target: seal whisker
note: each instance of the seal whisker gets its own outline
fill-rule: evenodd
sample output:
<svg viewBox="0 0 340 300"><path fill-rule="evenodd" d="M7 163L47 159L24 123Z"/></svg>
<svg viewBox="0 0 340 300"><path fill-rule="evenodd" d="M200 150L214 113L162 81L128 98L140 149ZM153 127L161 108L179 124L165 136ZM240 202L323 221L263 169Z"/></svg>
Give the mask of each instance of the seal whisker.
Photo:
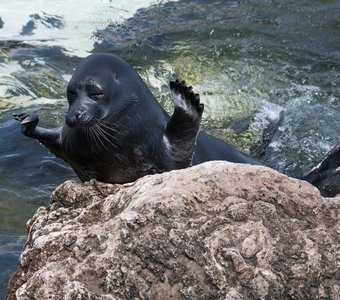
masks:
<svg viewBox="0 0 340 300"><path fill-rule="evenodd" d="M91 129L93 133L98 141L103 147L106 151L108 149L104 142L102 138L102 135L98 128L98 126L96 123Z"/></svg>
<svg viewBox="0 0 340 300"><path fill-rule="evenodd" d="M66 130L65 139L65 146L67 150L71 152L71 139L70 130L68 129Z"/></svg>
<svg viewBox="0 0 340 300"><path fill-rule="evenodd" d="M90 143L90 147L91 149L94 148L94 149L96 148L100 149L100 146L99 148L97 140L96 138L92 131L91 127L87 127L86 130L86 134L89 139Z"/></svg>
<svg viewBox="0 0 340 300"><path fill-rule="evenodd" d="M72 135L72 133L70 129L66 126L64 128L63 136L65 141L64 145L65 143L65 148L69 151L71 152L73 148L73 144L71 140L72 138L73 140Z"/></svg>
<svg viewBox="0 0 340 300"><path fill-rule="evenodd" d="M92 148L93 143L95 147L96 145L93 140L92 134L90 134L90 129L89 127L85 127L84 130L87 140L88 138L90 142L90 145L91 149Z"/></svg>
<svg viewBox="0 0 340 300"><path fill-rule="evenodd" d="M108 132L106 127L103 128L102 126L98 124L97 127L98 125L98 129L108 137L114 140L117 140L117 137L112 134L109 132Z"/></svg>
<svg viewBox="0 0 340 300"><path fill-rule="evenodd" d="M62 136L61 140L62 140L61 144L63 147L64 145L67 150L67 142L68 138L67 133L67 128L68 127L64 126L61 134Z"/></svg>
<svg viewBox="0 0 340 300"><path fill-rule="evenodd" d="M96 138L95 132L94 134L92 128L93 127L87 127L87 135L89 136L91 144L95 147L98 147L96 148L100 149L100 147Z"/></svg>
<svg viewBox="0 0 340 300"><path fill-rule="evenodd" d="M110 137L114 139L115 137L106 132L103 128L100 127L100 125L96 124L96 127L100 136L113 146L113 147L117 149L117 145L113 143L110 139Z"/></svg>
<svg viewBox="0 0 340 300"><path fill-rule="evenodd" d="M106 151L108 149L104 142L103 142L101 138L100 133L97 128L97 124L94 124L93 128L92 126L91 129L91 134L92 132L95 138L98 149L100 149L100 147L99 143L103 146Z"/></svg>
<svg viewBox="0 0 340 300"><path fill-rule="evenodd" d="M104 129L104 128L118 135L123 136L123 134L114 128L113 128L107 125L114 125L116 124L105 121L101 121L97 124Z"/></svg>
<svg viewBox="0 0 340 300"><path fill-rule="evenodd" d="M117 141L119 137L123 137L123 135L117 131L115 129L108 126L104 124L101 121L95 124L98 130L99 130L107 137L115 141Z"/></svg>
<svg viewBox="0 0 340 300"><path fill-rule="evenodd" d="M97 128L98 132L102 138L103 138L112 145L114 145L112 140L110 139L114 139L116 138L112 135L111 135L108 133L102 128L98 125L97 124Z"/></svg>
<svg viewBox="0 0 340 300"><path fill-rule="evenodd" d="M117 123L116 122L114 123L106 120L102 120L98 122L101 124L104 124L108 126L109 125L108 129L109 127L110 129L118 132L119 131L114 128L117 127Z"/></svg>
<svg viewBox="0 0 340 300"><path fill-rule="evenodd" d="M88 135L90 139L91 143L93 146L93 147L98 149L99 151L101 148L100 144L102 144L100 138L98 138L98 136L96 132L93 128L94 127L88 127ZM104 147L105 149L105 145L103 145Z"/></svg>
<svg viewBox="0 0 340 300"><path fill-rule="evenodd" d="M76 138L74 132L71 130L69 130L70 134L69 135L69 141L70 141L69 143L70 151L72 151L74 147L76 140Z"/></svg>

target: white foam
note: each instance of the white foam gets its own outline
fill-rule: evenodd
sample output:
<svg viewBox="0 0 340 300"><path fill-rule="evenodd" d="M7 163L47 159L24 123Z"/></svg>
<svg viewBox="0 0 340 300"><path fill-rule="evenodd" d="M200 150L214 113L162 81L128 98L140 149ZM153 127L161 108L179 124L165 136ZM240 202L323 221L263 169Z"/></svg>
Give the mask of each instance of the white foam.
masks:
<svg viewBox="0 0 340 300"><path fill-rule="evenodd" d="M129 0L131 1L117 0L113 1L107 0L95 1L97 0L57 0L51 1L37 0L33 1L21 0L12 0L10 1L3 1L0 8L0 16L4 24L2 29L0 29L0 40L18 40L27 42L33 44L44 44L60 46L66 49L67 53L81 57L87 56L92 49L95 41L92 33L96 30L103 29L113 22L121 22L128 18L132 17L138 9L162 2L159 0ZM21 35L23 27L31 20L30 15L38 14L40 17L47 15L60 17L65 27L59 28L55 28L38 21L36 23L37 28L32 31L32 35Z"/></svg>

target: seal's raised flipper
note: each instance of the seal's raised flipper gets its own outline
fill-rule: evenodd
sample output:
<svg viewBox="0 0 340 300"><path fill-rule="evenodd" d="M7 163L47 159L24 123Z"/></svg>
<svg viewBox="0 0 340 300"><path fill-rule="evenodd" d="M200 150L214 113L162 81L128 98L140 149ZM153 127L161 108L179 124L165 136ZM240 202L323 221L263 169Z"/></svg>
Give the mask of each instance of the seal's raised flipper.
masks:
<svg viewBox="0 0 340 300"><path fill-rule="evenodd" d="M187 86L185 82L177 80L175 81L170 81L170 87L172 98L174 105L174 112L167 124L165 130L163 137L165 147L171 156L173 164L170 168L173 169L185 168L191 166L194 148L196 143L196 139L199 129L204 108L204 105L200 103L200 99L199 94L194 93L191 86Z"/></svg>
<svg viewBox="0 0 340 300"><path fill-rule="evenodd" d="M32 138L36 138L39 142L43 144L47 147L54 153L57 151L61 144L60 137L61 128L54 128L50 129L44 128L37 126L39 122L39 116L34 113L32 114L22 113L20 114L13 114L14 119L21 122L21 129L23 134L27 136Z"/></svg>
<svg viewBox="0 0 340 300"><path fill-rule="evenodd" d="M329 197L333 197L340 193L340 144L339 144L331 150L317 165L308 172L302 175L300 178L307 181L318 188L323 196Z"/></svg>

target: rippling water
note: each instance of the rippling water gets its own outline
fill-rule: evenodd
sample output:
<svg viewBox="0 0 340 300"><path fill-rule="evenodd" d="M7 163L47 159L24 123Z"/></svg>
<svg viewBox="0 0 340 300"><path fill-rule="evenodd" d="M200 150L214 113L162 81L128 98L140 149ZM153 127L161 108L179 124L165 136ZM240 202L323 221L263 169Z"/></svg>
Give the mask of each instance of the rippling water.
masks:
<svg viewBox="0 0 340 300"><path fill-rule="evenodd" d="M117 53L129 61L139 72L165 108L171 111L168 83L170 78L178 77L193 85L205 104L203 126L205 130L246 150L258 139L264 127L270 119L277 117L281 110L285 110L285 120L266 155L267 162L279 169L294 171L308 167L339 141L340 123L339 115L340 109L340 1L289 0L227 1L132 1L128 4L123 1L87 1L81 8L76 0L56 0L47 8L34 5L35 1L16 0L0 5L0 224L0 297L4 295L7 280L18 264L18 257L26 236L25 223L39 206L48 204L50 192L64 180L76 177L68 166L51 155L35 141L21 135L18 122L11 120L11 114L23 111L38 112L43 125L54 127L62 123L67 106L65 98L65 88L74 68L81 58L92 52L104 52Z"/></svg>

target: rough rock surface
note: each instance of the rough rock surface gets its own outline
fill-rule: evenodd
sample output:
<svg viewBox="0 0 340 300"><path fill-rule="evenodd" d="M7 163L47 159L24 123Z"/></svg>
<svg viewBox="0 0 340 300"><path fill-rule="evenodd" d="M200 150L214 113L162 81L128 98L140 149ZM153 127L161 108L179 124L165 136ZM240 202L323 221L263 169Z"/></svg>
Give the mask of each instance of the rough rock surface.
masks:
<svg viewBox="0 0 340 300"><path fill-rule="evenodd" d="M321 197L317 189L305 182L289 178L267 168L221 162L210 162L191 168L142 178L131 184L119 185L104 184L94 181L82 185L69 181L58 187L51 197L51 206L40 208L28 223L29 232L28 239L20 259L20 266L10 281L9 299L245 299L339 299L340 229L339 217L340 197L326 199Z"/></svg>

